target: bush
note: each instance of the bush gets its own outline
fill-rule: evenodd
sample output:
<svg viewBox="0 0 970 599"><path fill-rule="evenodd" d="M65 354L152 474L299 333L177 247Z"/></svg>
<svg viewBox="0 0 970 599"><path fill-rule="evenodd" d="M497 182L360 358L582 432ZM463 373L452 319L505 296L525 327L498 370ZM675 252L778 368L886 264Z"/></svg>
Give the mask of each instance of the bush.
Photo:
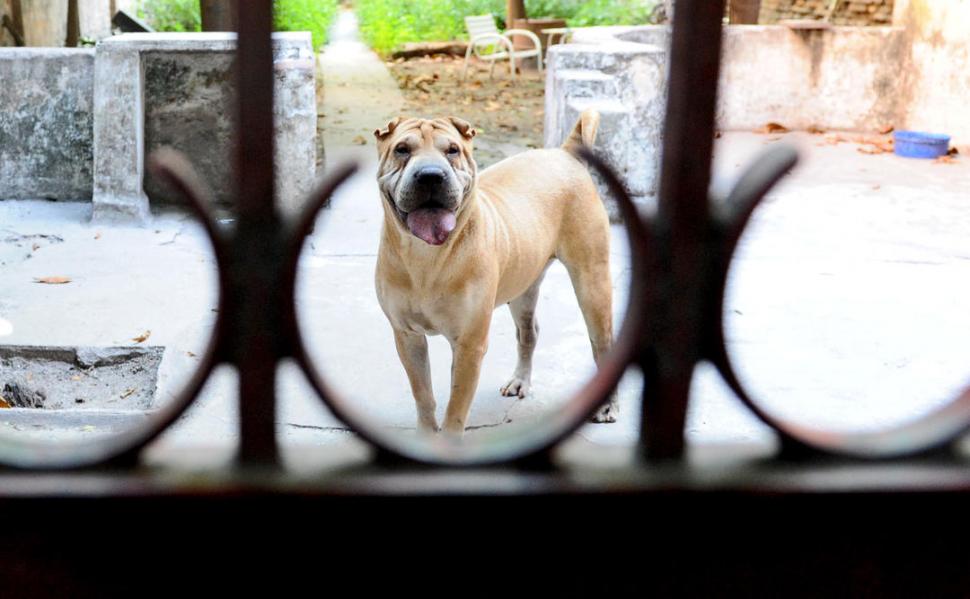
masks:
<svg viewBox="0 0 970 599"><path fill-rule="evenodd" d="M338 0L274 0L274 28L279 31L308 31L312 32L314 49L317 50L326 41L326 33L338 10ZM156 30L180 32L201 30L200 0L140 0L137 7L137 14Z"/></svg>
<svg viewBox="0 0 970 599"><path fill-rule="evenodd" d="M506 2L502 0L355 0L355 10L359 19L362 36L367 43L381 54L387 54L405 42L438 41L467 38L463 20L465 16L492 13L504 25ZM570 26L637 24L648 24L650 12L658 0L525 0L526 10L530 18L555 17L566 19Z"/></svg>
<svg viewBox="0 0 970 599"><path fill-rule="evenodd" d="M136 9L138 16L143 19L153 28L158 31L174 32L201 31L201 18L198 0L139 0Z"/></svg>
<svg viewBox="0 0 970 599"><path fill-rule="evenodd" d="M277 31L308 31L312 32L314 51L318 50L326 40L328 30L338 11L338 0L274 0L274 26Z"/></svg>

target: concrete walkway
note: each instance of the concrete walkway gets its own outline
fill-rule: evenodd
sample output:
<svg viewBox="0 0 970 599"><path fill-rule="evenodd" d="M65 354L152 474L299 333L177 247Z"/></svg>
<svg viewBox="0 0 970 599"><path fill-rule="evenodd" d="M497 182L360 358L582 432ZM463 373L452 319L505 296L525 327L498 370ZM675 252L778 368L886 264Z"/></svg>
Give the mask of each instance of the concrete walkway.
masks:
<svg viewBox="0 0 970 599"><path fill-rule="evenodd" d="M398 113L402 100L396 84L380 59L358 40L354 15L344 11L334 26L332 38L320 58L325 84L324 122L329 166L351 157L361 162L361 173L335 195L330 208L321 215L302 264L299 291L300 316L314 357L334 387L345 395L351 407L386 429L408 432L414 429L415 409L405 374L397 358L390 327L377 303L373 277L383 213L376 183L376 156L372 132ZM568 398L594 368L582 318L564 268L556 264L547 276L538 310L542 331L534 376L535 396L520 401L502 397L498 391L514 370L516 344L513 324L506 308L495 311L490 346L470 420L471 436L501 426L540 418ZM340 424L321 413L317 407L296 400L303 391L295 378L288 381L281 419L287 438L318 443L340 437ZM441 417L446 406L450 380L451 350L443 338L431 338L432 374ZM622 231L618 229L613 273L618 286L617 313L623 308L628 269ZM633 434L634 410L628 407L629 416L621 424L602 426L603 432L628 438Z"/></svg>

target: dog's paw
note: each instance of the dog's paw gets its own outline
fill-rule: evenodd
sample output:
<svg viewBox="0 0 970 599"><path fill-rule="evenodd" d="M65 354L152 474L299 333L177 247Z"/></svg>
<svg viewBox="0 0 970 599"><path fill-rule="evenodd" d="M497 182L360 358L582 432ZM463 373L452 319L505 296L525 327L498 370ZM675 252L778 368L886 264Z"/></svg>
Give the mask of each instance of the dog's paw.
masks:
<svg viewBox="0 0 970 599"><path fill-rule="evenodd" d="M611 423L616 422L618 416L619 408L617 400L615 398L611 398L609 402L600 407L589 419L590 422L599 423Z"/></svg>
<svg viewBox="0 0 970 599"><path fill-rule="evenodd" d="M508 397L516 397L525 398L530 392L530 385L529 381L518 377L513 377L500 390L501 395Z"/></svg>

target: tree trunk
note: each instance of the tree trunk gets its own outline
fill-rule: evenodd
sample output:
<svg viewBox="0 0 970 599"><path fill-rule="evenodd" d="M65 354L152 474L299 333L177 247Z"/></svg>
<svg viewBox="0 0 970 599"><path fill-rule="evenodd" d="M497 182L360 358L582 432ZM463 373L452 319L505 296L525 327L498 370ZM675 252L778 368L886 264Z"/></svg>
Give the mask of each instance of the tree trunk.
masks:
<svg viewBox="0 0 970 599"><path fill-rule="evenodd" d="M506 26L511 27L515 19L523 19L527 18L524 2L524 0L507 0Z"/></svg>
<svg viewBox="0 0 970 599"><path fill-rule="evenodd" d="M80 40L80 22L78 0L68 0L67 11L67 21L65 47L77 47Z"/></svg>
<svg viewBox="0 0 970 599"><path fill-rule="evenodd" d="M730 0L729 5L729 22L732 24L758 24L761 0Z"/></svg>
<svg viewBox="0 0 970 599"><path fill-rule="evenodd" d="M201 23L203 31L235 31L238 29L236 16L235 3L233 0L200 0Z"/></svg>

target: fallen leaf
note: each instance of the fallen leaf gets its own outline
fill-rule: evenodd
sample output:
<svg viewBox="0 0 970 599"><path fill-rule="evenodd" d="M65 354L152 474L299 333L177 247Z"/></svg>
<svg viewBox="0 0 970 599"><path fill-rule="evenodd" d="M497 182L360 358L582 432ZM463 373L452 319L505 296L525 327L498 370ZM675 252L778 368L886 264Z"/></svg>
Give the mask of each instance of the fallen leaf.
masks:
<svg viewBox="0 0 970 599"><path fill-rule="evenodd" d="M881 154L885 151L878 147L871 145L864 145L857 148L858 152L871 155Z"/></svg>
<svg viewBox="0 0 970 599"><path fill-rule="evenodd" d="M825 131L816 125L813 124L808 127L807 130L808 133L814 135L821 135L825 133Z"/></svg>
<svg viewBox="0 0 970 599"><path fill-rule="evenodd" d="M1 395L0 398L0 409L7 409L12 408L11 404L6 401Z"/></svg>
<svg viewBox="0 0 970 599"><path fill-rule="evenodd" d="M949 156L955 156L959 154L959 152L958 148L954 146L955 147L950 147L947 152L948 157Z"/></svg>
<svg viewBox="0 0 970 599"><path fill-rule="evenodd" d="M129 397L136 392L137 388L128 388L120 397L120 399L125 399Z"/></svg>
<svg viewBox="0 0 970 599"><path fill-rule="evenodd" d="M356 145L366 145L367 141L362 135L358 135L353 138L352 143Z"/></svg>
<svg viewBox="0 0 970 599"><path fill-rule="evenodd" d="M765 134L780 133L785 133L790 130L786 127L776 122L767 122L763 127L755 132Z"/></svg>
<svg viewBox="0 0 970 599"><path fill-rule="evenodd" d="M892 153L894 150L894 142L892 138L884 138L868 136L864 136L854 140L858 143L871 146L879 151L865 152L874 154L881 153Z"/></svg>
<svg viewBox="0 0 970 599"><path fill-rule="evenodd" d="M36 283L57 285L55 284L65 284L71 282L71 278L63 276L48 276L50 277L34 278L34 280Z"/></svg>
<svg viewBox="0 0 970 599"><path fill-rule="evenodd" d="M893 125L889 125L879 130L878 133L882 135L887 135L893 132L894 131L894 127Z"/></svg>
<svg viewBox="0 0 970 599"><path fill-rule="evenodd" d="M190 351L186 351L186 355L189 357L193 357L191 358L197 357L197 354L194 353Z"/></svg>
<svg viewBox="0 0 970 599"><path fill-rule="evenodd" d="M131 340L137 343L141 343L145 341L149 338L151 334L151 330L147 330L142 334L134 338Z"/></svg>
<svg viewBox="0 0 970 599"><path fill-rule="evenodd" d="M958 161L952 156L948 155L944 155L936 158L934 160L935 163L948 164L954 164Z"/></svg>
<svg viewBox="0 0 970 599"><path fill-rule="evenodd" d="M32 246L32 251L36 251L41 247L40 244L34 243Z"/></svg>

